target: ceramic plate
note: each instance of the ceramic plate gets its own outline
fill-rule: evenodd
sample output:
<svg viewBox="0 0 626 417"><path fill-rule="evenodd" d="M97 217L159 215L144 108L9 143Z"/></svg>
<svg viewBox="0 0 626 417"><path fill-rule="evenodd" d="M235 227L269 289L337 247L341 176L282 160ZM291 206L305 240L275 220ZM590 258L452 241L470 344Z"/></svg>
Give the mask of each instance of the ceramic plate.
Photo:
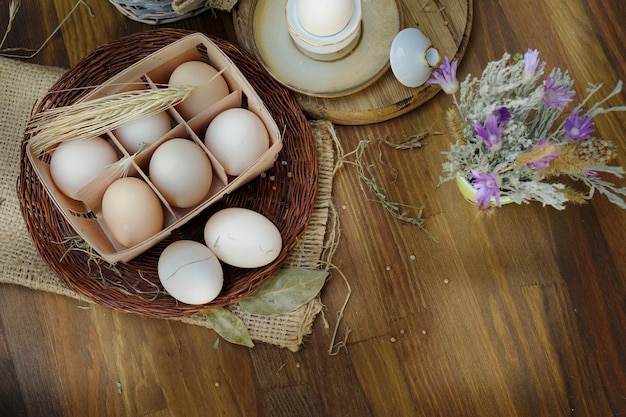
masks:
<svg viewBox="0 0 626 417"><path fill-rule="evenodd" d="M339 97L354 93L367 87L377 80L389 66L389 53L392 41L400 29L401 17L396 0L362 0L362 33L358 43L350 54L336 60L328 61L317 60L305 54L298 49L290 37L285 18L285 9L287 0L257 0L252 17L252 29L255 53L262 64L274 78L287 87L297 92L316 97Z"/></svg>

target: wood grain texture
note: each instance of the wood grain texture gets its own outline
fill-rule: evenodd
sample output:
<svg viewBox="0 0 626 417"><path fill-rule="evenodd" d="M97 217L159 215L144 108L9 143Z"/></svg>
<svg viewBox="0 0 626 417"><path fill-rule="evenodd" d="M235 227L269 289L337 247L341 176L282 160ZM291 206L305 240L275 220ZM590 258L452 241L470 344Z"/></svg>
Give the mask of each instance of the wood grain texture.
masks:
<svg viewBox="0 0 626 417"><path fill-rule="evenodd" d="M349 327L348 346L333 357L327 353L337 313L346 295L346 285L338 272L333 273L321 295L326 308L301 351L295 353L262 344L250 349L222 342L213 350L216 334L203 328L116 312L61 297L8 285L0 286L0 415L5 416L289 416L431 416L453 417L620 416L626 413L626 213L598 194L591 203L558 211L535 204L509 206L492 216L478 216L474 207L462 200L453 183L438 186L442 160L450 139L443 134L427 137L422 148L402 152L376 143L379 138L398 140L433 126L443 131L442 117L450 100L440 93L417 110L385 122L360 126L335 126L343 147L349 153L363 140L371 140L364 156L391 200L424 208L427 233L391 217L359 180L355 167L348 163L336 174L334 200L340 215L342 237L334 262L351 284L352 294L339 329L340 338ZM607 93L626 72L625 2L609 1L528 2L521 0L484 0L475 4L473 26L468 48L459 70L460 77L481 71L486 62L508 52L537 48L549 66L568 67L575 79L577 92L584 93L586 80L606 83L601 92ZM81 11L73 16L43 52L30 62L67 67L98 46L120 36L149 28L123 18L107 1L90 1L96 19ZM33 46L46 36L74 0L57 0L48 2L24 2L19 19L5 46ZM618 113L596 118L597 133L617 142L619 163L626 166L626 117ZM209 14L173 25L237 39L229 13ZM626 99L622 93L609 104L626 106Z"/></svg>

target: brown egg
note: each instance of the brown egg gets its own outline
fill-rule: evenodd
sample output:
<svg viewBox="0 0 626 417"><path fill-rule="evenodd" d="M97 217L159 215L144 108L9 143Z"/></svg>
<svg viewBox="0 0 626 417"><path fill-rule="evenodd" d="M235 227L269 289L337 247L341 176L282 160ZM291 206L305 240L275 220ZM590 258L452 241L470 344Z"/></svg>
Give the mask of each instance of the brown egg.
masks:
<svg viewBox="0 0 626 417"><path fill-rule="evenodd" d="M197 114L201 112L228 95L229 91L228 85L224 79L215 68L201 61L189 61L180 65L174 70L170 76L169 81L169 86L198 86L186 99L176 106L176 110L186 119L190 119Z"/></svg>
<svg viewBox="0 0 626 417"><path fill-rule="evenodd" d="M105 223L114 237L123 245L127 247L132 247L159 233L163 227L163 210L160 200L150 186L141 179L133 177L126 177L115 181L105 191L102 202L102 213Z"/></svg>

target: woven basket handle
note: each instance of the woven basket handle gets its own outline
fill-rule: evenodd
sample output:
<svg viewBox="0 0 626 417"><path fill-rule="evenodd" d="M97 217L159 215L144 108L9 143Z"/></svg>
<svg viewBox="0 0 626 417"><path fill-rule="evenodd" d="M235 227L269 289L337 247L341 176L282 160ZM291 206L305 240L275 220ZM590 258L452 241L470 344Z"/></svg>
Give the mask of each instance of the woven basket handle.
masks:
<svg viewBox="0 0 626 417"><path fill-rule="evenodd" d="M182 15L186 14L192 11L202 0L174 0L172 3L172 7L175 13Z"/></svg>

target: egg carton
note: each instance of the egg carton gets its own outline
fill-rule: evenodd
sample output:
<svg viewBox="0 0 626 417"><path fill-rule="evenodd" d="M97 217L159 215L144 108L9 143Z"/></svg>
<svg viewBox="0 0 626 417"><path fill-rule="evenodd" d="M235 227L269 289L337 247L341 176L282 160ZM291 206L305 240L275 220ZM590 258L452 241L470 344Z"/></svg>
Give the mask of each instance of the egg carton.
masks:
<svg viewBox="0 0 626 417"><path fill-rule="evenodd" d="M135 87L139 81L147 88L157 88L167 84L170 74L181 64L187 61L202 61L220 71L229 88L229 95L187 120L173 106L165 109L172 122L172 129L157 141L134 156L127 175L141 178L150 186L160 199L164 215L164 227L160 232L132 247L126 247L116 240L105 223L101 212L103 195L109 185L120 177L103 174L78 192L80 200L75 200L62 193L52 180L49 163L50 153L38 153L29 145L27 149L29 160L47 192L62 214L86 243L108 263L129 262L170 235L174 230L182 226L208 207L220 200L226 195L262 174L273 166L283 145L281 134L275 121L266 106L245 77L228 56L203 34L194 33L172 43L139 61L113 77L84 97L82 102L115 94ZM179 208L171 206L150 180L147 170L151 156L159 145L173 138L185 138L199 145L210 158L213 169L213 180L210 190L198 205L188 208ZM204 145L202 138L210 122L221 112L234 107L243 107L255 113L263 122L269 134L270 146L260 157L243 172L235 177L227 175L225 169ZM131 156L110 130L104 138L114 146L120 159Z"/></svg>

